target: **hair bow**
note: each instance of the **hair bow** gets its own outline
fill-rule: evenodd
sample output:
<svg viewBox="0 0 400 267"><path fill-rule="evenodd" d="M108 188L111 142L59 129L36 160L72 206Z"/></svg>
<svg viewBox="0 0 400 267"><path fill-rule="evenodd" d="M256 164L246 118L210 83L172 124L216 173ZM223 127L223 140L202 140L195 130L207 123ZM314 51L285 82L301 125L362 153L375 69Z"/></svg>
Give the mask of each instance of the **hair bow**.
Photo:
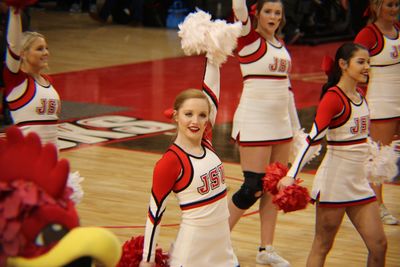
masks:
<svg viewBox="0 0 400 267"><path fill-rule="evenodd" d="M369 5L365 10L363 14L363 17L370 17L371 13L371 9Z"/></svg>
<svg viewBox="0 0 400 267"><path fill-rule="evenodd" d="M323 58L321 66L322 70L324 71L326 75L328 75L332 72L334 63L334 61L332 57L325 55Z"/></svg>
<svg viewBox="0 0 400 267"><path fill-rule="evenodd" d="M251 5L249 13L250 16L253 17L255 16L257 10L257 6L258 5L254 4L252 5Z"/></svg>
<svg viewBox="0 0 400 267"><path fill-rule="evenodd" d="M169 108L169 109L164 110L164 116L169 119L172 119L173 117L174 110L173 108Z"/></svg>

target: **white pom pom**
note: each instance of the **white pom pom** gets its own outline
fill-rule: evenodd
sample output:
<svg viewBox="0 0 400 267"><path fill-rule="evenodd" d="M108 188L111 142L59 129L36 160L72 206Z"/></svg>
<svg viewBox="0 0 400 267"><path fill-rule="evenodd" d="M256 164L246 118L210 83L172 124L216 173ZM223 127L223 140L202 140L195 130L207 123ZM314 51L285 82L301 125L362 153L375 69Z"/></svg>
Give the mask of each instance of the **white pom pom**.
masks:
<svg viewBox="0 0 400 267"><path fill-rule="evenodd" d="M82 188L81 184L84 179L79 173L78 171L77 171L73 173L69 173L68 181L67 182L67 186L71 188L73 191L73 192L70 197L70 198L75 204L79 204L83 198L84 192Z"/></svg>
<svg viewBox="0 0 400 267"><path fill-rule="evenodd" d="M179 28L178 35L181 39L181 46L183 50L186 55L192 55L204 53L206 52L206 36L210 26L211 22L211 15L201 10L197 10L197 12L188 14L185 19L184 22L178 25Z"/></svg>
<svg viewBox="0 0 400 267"><path fill-rule="evenodd" d="M289 163L293 163L298 153L306 143L306 139L308 135L304 132L304 128L302 128L294 131L291 149L289 156ZM306 154L307 156L308 157L304 160L307 164L320 154L321 146L322 145L312 145L314 146L310 146Z"/></svg>
<svg viewBox="0 0 400 267"><path fill-rule="evenodd" d="M210 62L218 66L219 66L227 60L227 57L231 55L237 44L237 38L240 36L242 25L239 21L233 24L226 23L226 21L222 20L211 21L211 15L201 10L197 9L196 13L190 13L185 19L183 23L178 26L180 30L179 30L178 34L181 39L181 45L183 50L186 55L196 55L205 53Z"/></svg>
<svg viewBox="0 0 400 267"><path fill-rule="evenodd" d="M398 171L397 160L398 158L393 146L384 146L380 148L380 153L378 158L380 163L378 167L377 172L381 174L385 177L385 181L392 181L393 178L397 175Z"/></svg>
<svg viewBox="0 0 400 267"><path fill-rule="evenodd" d="M379 144L369 139L368 144L370 145L369 150L369 156L366 163L365 167L368 179L372 183L376 184L380 184L386 181L390 181L396 176L398 172L398 168L397 163L398 157L395 151L393 144L389 146L379 146Z"/></svg>
<svg viewBox="0 0 400 267"><path fill-rule="evenodd" d="M207 43L207 57L210 61L212 63L218 66L226 62L228 56L232 55L233 50L237 47L237 39L240 35L242 27L241 22L237 22L233 24L229 24L222 20L216 20L213 24L209 31L206 39Z"/></svg>

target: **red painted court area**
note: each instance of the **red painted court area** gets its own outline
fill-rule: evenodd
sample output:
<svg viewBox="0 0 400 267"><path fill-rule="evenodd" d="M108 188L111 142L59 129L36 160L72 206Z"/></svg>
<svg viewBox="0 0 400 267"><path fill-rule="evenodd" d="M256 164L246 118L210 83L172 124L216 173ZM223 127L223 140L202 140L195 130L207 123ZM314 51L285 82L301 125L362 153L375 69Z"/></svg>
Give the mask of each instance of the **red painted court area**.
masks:
<svg viewBox="0 0 400 267"><path fill-rule="evenodd" d="M63 100L87 103L92 103L125 107L129 108L129 115L144 119L162 121L168 121L163 115L163 111L171 106L175 95L180 91L187 88L201 88L202 78L204 67L204 56L199 56L174 58L94 69L52 75L56 86ZM332 55L340 43L330 43L316 46L288 46L292 59L291 81L296 100L298 109L317 105L321 86L325 80L325 76L321 69L322 57L327 54ZM242 86L242 80L239 65L235 57L230 57L227 63L222 66L221 73L221 91L220 108L217 122L228 122L232 120L235 109L240 97Z"/></svg>

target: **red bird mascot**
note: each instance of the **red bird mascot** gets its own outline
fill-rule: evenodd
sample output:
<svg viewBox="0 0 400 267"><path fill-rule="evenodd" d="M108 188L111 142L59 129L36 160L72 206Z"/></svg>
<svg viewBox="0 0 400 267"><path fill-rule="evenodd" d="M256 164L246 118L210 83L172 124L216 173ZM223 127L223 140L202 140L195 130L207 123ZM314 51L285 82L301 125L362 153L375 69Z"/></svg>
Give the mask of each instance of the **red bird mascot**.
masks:
<svg viewBox="0 0 400 267"><path fill-rule="evenodd" d="M42 146L38 135L31 133L25 137L17 127L9 127L6 132L7 140L0 140L0 266L17 267L75 267L92 267L92 261L106 267L115 267L121 256L121 246L119 241L113 233L105 229L97 227L79 227L79 217L70 196L73 190L66 185L69 173L69 162L64 159L58 160L56 146L49 144Z"/></svg>

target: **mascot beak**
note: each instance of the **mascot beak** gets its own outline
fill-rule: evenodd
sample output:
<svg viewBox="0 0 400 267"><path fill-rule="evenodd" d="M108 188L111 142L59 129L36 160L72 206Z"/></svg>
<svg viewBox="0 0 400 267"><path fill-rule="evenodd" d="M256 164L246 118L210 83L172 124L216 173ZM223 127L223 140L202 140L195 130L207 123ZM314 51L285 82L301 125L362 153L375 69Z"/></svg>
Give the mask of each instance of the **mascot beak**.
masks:
<svg viewBox="0 0 400 267"><path fill-rule="evenodd" d="M106 267L115 267L120 259L122 251L120 243L116 236L113 233L106 229L98 227L76 227L66 234L53 248L43 255L34 258L12 257L7 258L7 266L12 267L39 267L48 266L57 267L68 266L75 261L85 257L88 257L92 259Z"/></svg>

